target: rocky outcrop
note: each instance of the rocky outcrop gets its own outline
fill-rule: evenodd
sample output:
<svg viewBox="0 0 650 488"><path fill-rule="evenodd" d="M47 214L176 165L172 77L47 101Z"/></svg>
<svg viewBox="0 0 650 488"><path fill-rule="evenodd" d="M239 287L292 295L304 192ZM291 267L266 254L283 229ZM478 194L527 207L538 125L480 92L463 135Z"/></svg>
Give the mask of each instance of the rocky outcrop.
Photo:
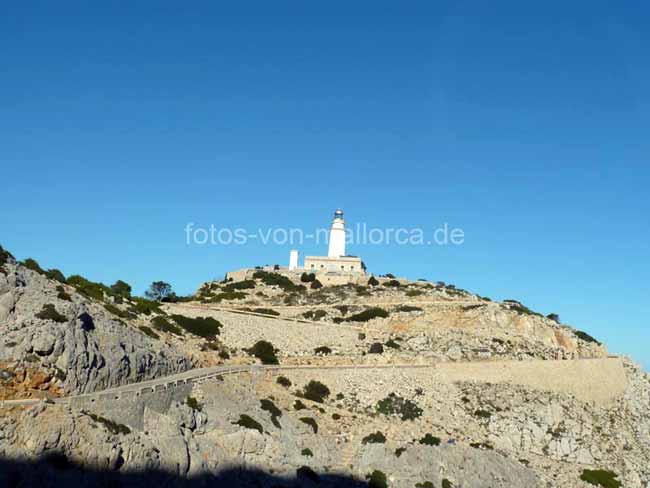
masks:
<svg viewBox="0 0 650 488"><path fill-rule="evenodd" d="M4 266L5 273L0 273L0 327L2 334L0 341L0 362L9 370L41 369L54 380L54 385L68 393L90 392L112 386L149 379L185 370L191 366L187 358L170 346L148 337L110 313L99 303L80 294L72 287L54 282L41 274L9 261Z"/></svg>

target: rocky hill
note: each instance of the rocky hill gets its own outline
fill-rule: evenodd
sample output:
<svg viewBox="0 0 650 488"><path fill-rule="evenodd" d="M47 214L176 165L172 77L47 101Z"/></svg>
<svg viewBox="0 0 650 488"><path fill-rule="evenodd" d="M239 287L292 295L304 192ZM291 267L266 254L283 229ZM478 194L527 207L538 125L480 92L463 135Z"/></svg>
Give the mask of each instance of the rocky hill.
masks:
<svg viewBox="0 0 650 488"><path fill-rule="evenodd" d="M5 398L60 396L53 402L6 404L0 415L1 486L60 486L63 479L81 486L264 486L482 487L650 487L650 377L627 359L609 357L605 347L586 333L535 312L516 301L495 302L445 284L383 277L371 280L367 286L319 287L311 276L294 282L279 274L259 271L249 280L205 283L192 298L161 304L117 295L107 287L41 270L31 263L19 264L8 255L0 272L0 306L2 391ZM125 387L154 377L158 379L125 397ZM79 404L75 393L88 393Z"/></svg>

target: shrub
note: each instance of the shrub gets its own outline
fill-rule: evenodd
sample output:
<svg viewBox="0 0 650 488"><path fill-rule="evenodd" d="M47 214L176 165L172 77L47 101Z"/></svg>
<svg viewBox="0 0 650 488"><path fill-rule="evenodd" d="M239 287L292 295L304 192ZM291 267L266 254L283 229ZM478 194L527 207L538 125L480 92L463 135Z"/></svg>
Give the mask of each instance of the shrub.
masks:
<svg viewBox="0 0 650 488"><path fill-rule="evenodd" d="M296 474L297 478L305 478L309 480L315 484L320 484L320 479L319 475L308 466L302 466L296 470Z"/></svg>
<svg viewBox="0 0 650 488"><path fill-rule="evenodd" d="M418 405L410 400L402 398L394 393L390 393L387 397L379 401L376 406L376 409L378 413L386 415L397 415L404 421L417 419L422 415L423 411Z"/></svg>
<svg viewBox="0 0 650 488"><path fill-rule="evenodd" d="M580 339L586 342L594 343L598 345L601 345L601 343L590 335L582 331L576 329L575 334L579 339Z"/></svg>
<svg viewBox="0 0 650 488"><path fill-rule="evenodd" d="M229 291L227 292L220 293L211 297L209 301L211 302L218 303L225 300L227 301L243 299L247 297L246 293L234 291Z"/></svg>
<svg viewBox="0 0 650 488"><path fill-rule="evenodd" d="M292 384L291 380L283 376L279 376L276 381L277 383L286 388L289 388Z"/></svg>
<svg viewBox="0 0 650 488"><path fill-rule="evenodd" d="M325 346L321 346L314 349L314 353L318 355L328 355L332 353L332 351L329 347Z"/></svg>
<svg viewBox="0 0 650 488"><path fill-rule="evenodd" d="M49 278L50 279L63 283L65 283L66 280L64 275L60 270L52 268L45 272L45 276Z"/></svg>
<svg viewBox="0 0 650 488"><path fill-rule="evenodd" d="M371 276L368 281L368 286L377 286L379 285L379 281L373 276Z"/></svg>
<svg viewBox="0 0 650 488"><path fill-rule="evenodd" d="M280 429L282 428L278 420L278 418L282 416L281 410L269 399L261 399L260 402L262 410L269 412L271 416L271 420L274 426Z"/></svg>
<svg viewBox="0 0 650 488"><path fill-rule="evenodd" d="M219 335L222 324L213 318L209 317L200 317L192 318L180 315L172 315L171 317L180 327L188 332L203 338L210 338Z"/></svg>
<svg viewBox="0 0 650 488"><path fill-rule="evenodd" d="M256 284L255 280L244 280L242 281L229 283L222 289L227 292L230 292L238 290L242 290L251 289L255 288Z"/></svg>
<svg viewBox="0 0 650 488"><path fill-rule="evenodd" d="M421 307L408 305L400 305L396 307L396 311L399 312L420 312L424 310Z"/></svg>
<svg viewBox="0 0 650 488"><path fill-rule="evenodd" d="M375 342L370 346L369 351L370 354L381 354L384 352L384 348L382 344L378 342Z"/></svg>
<svg viewBox="0 0 650 488"><path fill-rule="evenodd" d="M481 409L477 409L476 411L475 409L474 415L480 418L486 419L490 419L492 415L489 411Z"/></svg>
<svg viewBox="0 0 650 488"><path fill-rule="evenodd" d="M332 419L335 420L339 420L341 419L341 415L337 413L333 413L332 415Z"/></svg>
<svg viewBox="0 0 650 488"><path fill-rule="evenodd" d="M269 286L277 286L285 291L304 291L305 287L302 285L295 285L290 279L285 276L275 273L267 272L262 270L258 270L253 274L253 278L262 280L261 281L265 284Z"/></svg>
<svg viewBox="0 0 650 488"><path fill-rule="evenodd" d="M429 433L426 434L426 435L419 440L419 444L432 446L436 446L440 445L441 439Z"/></svg>
<svg viewBox="0 0 650 488"><path fill-rule="evenodd" d="M314 273L310 273L308 274L305 272L303 272L301 276L300 281L304 283L312 282L316 280L316 277Z"/></svg>
<svg viewBox="0 0 650 488"><path fill-rule="evenodd" d="M58 291L57 297L58 299L66 301L72 301L71 296L66 292L64 287L61 285L57 285L56 288L57 293Z"/></svg>
<svg viewBox="0 0 650 488"><path fill-rule="evenodd" d="M144 298L138 297L133 298L134 305L131 307L130 311L134 313L139 314L149 315L152 313L162 313L159 303L148 300ZM68 282L71 281L69 277Z"/></svg>
<svg viewBox="0 0 650 488"><path fill-rule="evenodd" d="M159 339L159 335L150 328L151 327L145 326L140 326L139 329L146 335L150 337L155 339Z"/></svg>
<svg viewBox="0 0 650 488"><path fill-rule="evenodd" d="M493 445L487 442L473 442L475 443L470 443L470 447L478 449L483 449L492 450L494 449Z"/></svg>
<svg viewBox="0 0 650 488"><path fill-rule="evenodd" d="M453 488L453 485L450 480L449 480L445 478L442 481L442 485L441 483L442 488Z"/></svg>
<svg viewBox="0 0 650 488"><path fill-rule="evenodd" d="M382 444L386 442L386 438L382 432L378 431L376 432L368 435L362 439L362 444L367 444L382 443Z"/></svg>
<svg viewBox="0 0 650 488"><path fill-rule="evenodd" d="M321 282L317 279L311 283L310 288L315 290L317 289L321 289L323 286Z"/></svg>
<svg viewBox="0 0 650 488"><path fill-rule="evenodd" d="M327 315L327 311L320 309L316 310L309 310L305 312L302 314L304 318L311 320L318 321Z"/></svg>
<svg viewBox="0 0 650 488"><path fill-rule="evenodd" d="M296 400L293 405L293 408L296 410L300 410L307 409L307 406L300 400Z"/></svg>
<svg viewBox="0 0 650 488"><path fill-rule="evenodd" d="M562 323L561 322L559 315L554 313L552 313L547 315L547 318L557 323L558 324Z"/></svg>
<svg viewBox="0 0 650 488"><path fill-rule="evenodd" d="M313 457L313 453L311 449L307 448L303 448L301 452L301 455L309 457Z"/></svg>
<svg viewBox="0 0 650 488"><path fill-rule="evenodd" d="M0 247L0 266L1 266L9 262L10 259L14 259L13 255L9 252L5 250L1 245Z"/></svg>
<svg viewBox="0 0 650 488"><path fill-rule="evenodd" d="M279 364L279 361L276 355L277 349L269 342L263 340L259 340L250 348L245 351L250 355L255 357L260 360L264 364L268 364L270 365Z"/></svg>
<svg viewBox="0 0 650 488"><path fill-rule="evenodd" d="M365 476L368 481L368 488L386 488L388 487L386 475L381 471L375 470L371 473Z"/></svg>
<svg viewBox="0 0 650 488"><path fill-rule="evenodd" d="M103 300L105 294L110 296L111 292L109 288L102 284L93 282L79 275L72 275L65 281L70 285L76 288L78 292L89 298L92 298L98 300Z"/></svg>
<svg viewBox="0 0 650 488"><path fill-rule="evenodd" d="M43 320L50 320L58 323L62 323L67 322L67 318L58 312L53 304L44 304L42 310L36 314L36 317Z"/></svg>
<svg viewBox="0 0 650 488"><path fill-rule="evenodd" d="M125 425L117 423L111 420L92 413L87 412L82 410L81 413L89 417L96 422L101 424L110 432L115 435L120 434L128 435L131 431L129 427Z"/></svg>
<svg viewBox="0 0 650 488"><path fill-rule="evenodd" d="M104 308L110 313L118 317L123 318L129 318L129 314L128 313L109 303L105 303L104 305L103 303Z"/></svg>
<svg viewBox="0 0 650 488"><path fill-rule="evenodd" d="M238 421L233 424L238 425L247 429L256 430L261 434L263 433L263 428L261 424L256 421L251 417L245 414L240 414L240 417Z"/></svg>
<svg viewBox="0 0 650 488"><path fill-rule="evenodd" d="M359 313L353 315L347 318L348 321L365 322L377 318L387 318L390 314L385 310L378 307L371 307Z"/></svg>
<svg viewBox="0 0 650 488"><path fill-rule="evenodd" d="M329 396L331 392L328 387L319 381L311 380L304 388L303 393L303 397L314 402L323 403L325 398Z"/></svg>
<svg viewBox="0 0 650 488"><path fill-rule="evenodd" d="M304 423L308 425L312 428L314 434L318 433L318 427L317 423L315 419L311 417L303 417L299 418L299 420Z"/></svg>
<svg viewBox="0 0 650 488"><path fill-rule="evenodd" d="M268 308L255 308L251 310L253 311L252 312L265 315L274 316L280 316L280 313L272 309Z"/></svg>
<svg viewBox="0 0 650 488"><path fill-rule="evenodd" d="M400 447L395 450L395 456L399 458L407 449L404 447Z"/></svg>
<svg viewBox="0 0 650 488"><path fill-rule="evenodd" d="M421 483L416 483L415 488L435 488L435 487L432 482L428 481L425 481Z"/></svg>
<svg viewBox="0 0 650 488"><path fill-rule="evenodd" d="M409 290L404 294L408 297L414 297L423 295L424 292L420 290Z"/></svg>
<svg viewBox="0 0 650 488"><path fill-rule="evenodd" d="M113 294L125 298L130 298L132 290L131 286L127 283L121 280L117 280L110 288Z"/></svg>
<svg viewBox="0 0 650 488"><path fill-rule="evenodd" d="M399 281L397 280L392 279L383 283L383 286L390 287L400 287L401 285Z"/></svg>
<svg viewBox="0 0 650 488"><path fill-rule="evenodd" d="M400 344L395 341L396 340L390 339L384 344L388 347L395 349L400 349Z"/></svg>
<svg viewBox="0 0 650 488"><path fill-rule="evenodd" d="M28 258L21 262L23 266L27 268L40 274L45 274L45 272L40 266L37 261L31 258Z"/></svg>
<svg viewBox="0 0 650 488"><path fill-rule="evenodd" d="M166 317L158 315L154 317L151 321L152 326L160 331L164 332L168 332L177 335L183 335L183 330L168 320Z"/></svg>
<svg viewBox="0 0 650 488"><path fill-rule="evenodd" d="M189 396L188 395L185 402L188 407L195 411L200 411L202 410L202 406L195 397Z"/></svg>
<svg viewBox="0 0 650 488"><path fill-rule="evenodd" d="M580 479L592 485L599 486L606 488L619 488L622 486L620 481L617 479L618 475L610 471L601 469L597 470L591 470L585 469L580 476Z"/></svg>
<svg viewBox="0 0 650 488"><path fill-rule="evenodd" d="M364 333L359 333L358 336L358 340L365 340L366 338L366 334Z"/></svg>

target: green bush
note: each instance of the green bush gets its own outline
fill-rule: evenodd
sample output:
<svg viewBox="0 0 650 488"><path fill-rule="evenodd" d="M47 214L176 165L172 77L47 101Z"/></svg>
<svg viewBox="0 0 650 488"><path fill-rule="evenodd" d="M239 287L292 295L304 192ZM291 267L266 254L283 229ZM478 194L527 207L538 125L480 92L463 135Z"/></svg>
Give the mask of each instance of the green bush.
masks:
<svg viewBox="0 0 650 488"><path fill-rule="evenodd" d="M242 290L251 289L255 288L256 284L255 280L242 280L244 281L234 282L230 283L223 287L223 291L230 292L238 290Z"/></svg>
<svg viewBox="0 0 650 488"><path fill-rule="evenodd" d="M64 275L60 270L52 268L45 272L45 276L50 279L63 283L67 282L66 281L66 279Z"/></svg>
<svg viewBox="0 0 650 488"><path fill-rule="evenodd" d="M335 420L339 420L341 419L341 415L337 413L333 413L332 415L332 419Z"/></svg>
<svg viewBox="0 0 650 488"><path fill-rule="evenodd" d="M299 400L295 400L294 404L293 405L294 410L300 410L307 409L307 407L303 402Z"/></svg>
<svg viewBox="0 0 650 488"><path fill-rule="evenodd" d="M132 289L129 284L121 280L117 280L110 288L113 294L120 297L125 298L130 298Z"/></svg>
<svg viewBox="0 0 650 488"><path fill-rule="evenodd" d="M309 310L303 313L302 316L307 319L311 320L318 321L327 315L327 311L320 309L316 310Z"/></svg>
<svg viewBox="0 0 650 488"><path fill-rule="evenodd" d="M57 297L58 299L66 301L72 302L72 299L70 295L65 291L65 288L61 285L57 285L56 288L57 293L58 291Z"/></svg>
<svg viewBox="0 0 650 488"><path fill-rule="evenodd" d="M305 291L305 287L302 285L295 285L290 279L283 275L277 273L267 272L262 270L258 270L253 274L253 278L262 280L261 281L265 284L269 286L277 286L287 292L292 291Z"/></svg>
<svg viewBox="0 0 650 488"><path fill-rule="evenodd" d="M314 349L314 353L317 355L328 355L332 353L332 349L326 346L321 346Z"/></svg>
<svg viewBox="0 0 650 488"><path fill-rule="evenodd" d="M611 471L599 469L600 470L592 470L584 469L581 475L580 479L592 485L599 486L606 488L619 488L622 486L620 481L617 479L618 475Z"/></svg>
<svg viewBox="0 0 650 488"><path fill-rule="evenodd" d="M323 288L323 286L321 282L317 279L311 283L310 288L315 290Z"/></svg>
<svg viewBox="0 0 650 488"><path fill-rule="evenodd" d="M279 376L276 381L277 383L286 388L289 388L292 384L291 380L287 378L284 376Z"/></svg>
<svg viewBox="0 0 650 488"><path fill-rule="evenodd" d="M239 420L233 424L238 425L247 429L256 430L261 434L263 433L263 428L261 424L256 421L251 417L245 414L241 414Z"/></svg>
<svg viewBox="0 0 650 488"><path fill-rule="evenodd" d="M400 287L401 285L399 281L397 280L392 279L383 283L383 286L388 287Z"/></svg>
<svg viewBox="0 0 650 488"><path fill-rule="evenodd" d="M404 447L400 447L395 450L395 456L399 458L407 449Z"/></svg>
<svg viewBox="0 0 650 488"><path fill-rule="evenodd" d="M450 480L449 480L445 478L445 479L442 480L442 488L453 488L453 485Z"/></svg>
<svg viewBox="0 0 650 488"><path fill-rule="evenodd" d="M111 295L111 290L103 284L93 282L79 275L73 275L67 278L66 283L76 288L78 292L87 297L99 300L103 300L105 295Z"/></svg>
<svg viewBox="0 0 650 488"><path fill-rule="evenodd" d="M419 440L419 444L432 446L436 446L440 445L441 439L429 433L426 434L426 435Z"/></svg>
<svg viewBox="0 0 650 488"><path fill-rule="evenodd" d="M21 264L25 267L40 274L45 274L45 272L40 266L37 261L31 258L26 259L19 264Z"/></svg>
<svg viewBox="0 0 650 488"><path fill-rule="evenodd" d="M213 318L209 317L200 317L192 318L175 314L170 317L183 329L192 334L205 338L211 338L220 334L220 329L223 327L221 323Z"/></svg>
<svg viewBox="0 0 650 488"><path fill-rule="evenodd" d="M429 481L425 481L421 483L416 483L415 488L435 488L432 482Z"/></svg>
<svg viewBox="0 0 650 488"><path fill-rule="evenodd" d="M151 329L150 327L146 326L140 326L139 329L146 335L150 337L155 339L159 339L160 338L158 334Z"/></svg>
<svg viewBox="0 0 650 488"><path fill-rule="evenodd" d="M359 313L352 315L345 320L359 322L365 322L377 318L387 318L390 314L385 310L378 307L371 307Z"/></svg>
<svg viewBox="0 0 650 488"><path fill-rule="evenodd" d="M394 393L390 393L387 397L379 401L376 406L377 412L384 415L398 415L403 421L412 420L421 417L423 411L417 404L412 401L399 396Z"/></svg>
<svg viewBox="0 0 650 488"><path fill-rule="evenodd" d="M378 342L375 342L370 346L369 351L370 354L381 354L384 352L384 348L382 344Z"/></svg>
<svg viewBox="0 0 650 488"><path fill-rule="evenodd" d="M301 455L309 457L313 457L313 453L311 449L307 448L303 448L301 452Z"/></svg>
<svg viewBox="0 0 650 488"><path fill-rule="evenodd" d="M151 321L152 326L156 329L162 332L168 332L177 335L183 335L182 329L177 326L170 321L165 317L160 315L156 315Z"/></svg>
<svg viewBox="0 0 650 488"><path fill-rule="evenodd" d="M368 481L368 488L386 488L388 487L386 475L381 471L375 470L366 476L366 478Z"/></svg>
<svg viewBox="0 0 650 488"><path fill-rule="evenodd" d="M481 409L477 409L476 411L475 409L474 415L477 417L485 419L490 419L492 415L489 411Z"/></svg>
<svg viewBox="0 0 650 488"><path fill-rule="evenodd" d="M8 251L6 251L1 245L0 247L0 266L1 266L8 263L10 259L14 259L13 255Z"/></svg>
<svg viewBox="0 0 650 488"><path fill-rule="evenodd" d="M153 313L162 313L159 303L144 298L138 297L133 298L134 305L130 309L131 313L149 315ZM68 281L71 279L69 277Z"/></svg>
<svg viewBox="0 0 650 488"><path fill-rule="evenodd" d="M382 432L378 431L377 432L369 434L362 439L362 444L369 444L382 443L382 444L386 442L386 438L384 434Z"/></svg>
<svg viewBox="0 0 650 488"><path fill-rule="evenodd" d="M53 304L44 304L42 310L36 314L36 317L43 320L50 320L59 323L63 323L67 322L67 318L58 312Z"/></svg>
<svg viewBox="0 0 650 488"><path fill-rule="evenodd" d="M280 316L280 313L272 309L268 308L255 308L251 311L260 314L272 316Z"/></svg>
<svg viewBox="0 0 650 488"><path fill-rule="evenodd" d="M580 339L586 342L594 343L598 345L601 345L601 343L590 335L582 331L576 329L575 334L579 339Z"/></svg>
<svg viewBox="0 0 650 488"><path fill-rule="evenodd" d="M103 305L106 310L110 313L116 316L121 318L125 318L125 319L130 317L128 313L109 303L104 303Z"/></svg>
<svg viewBox="0 0 650 488"><path fill-rule="evenodd" d="M272 365L279 364L279 361L276 354L277 350L270 342L262 340L256 342L252 347L246 350L248 354L257 358L264 364Z"/></svg>
<svg viewBox="0 0 650 488"><path fill-rule="evenodd" d="M260 402L262 410L269 412L271 416L271 420L274 426L280 429L281 427L280 422L279 424L278 418L282 416L282 411L278 408L276 406L270 399L261 399Z"/></svg>
<svg viewBox="0 0 650 488"><path fill-rule="evenodd" d="M379 281L373 276L371 276L368 281L368 286L377 286L379 285Z"/></svg>
<svg viewBox="0 0 650 488"><path fill-rule="evenodd" d="M316 277L314 273L310 273L308 274L305 272L303 272L301 276L300 281L304 283L312 282L316 280Z"/></svg>
<svg viewBox="0 0 650 488"><path fill-rule="evenodd" d="M318 427L317 423L315 419L311 417L302 417L298 419L304 423L310 426L315 434L318 432Z"/></svg>
<svg viewBox="0 0 650 488"><path fill-rule="evenodd" d="M302 396L306 399L319 403L323 403L325 398L329 396L331 392L328 387L319 381L311 380L304 388Z"/></svg>
<svg viewBox="0 0 650 488"><path fill-rule="evenodd" d="M188 407L195 411L202 411L202 406L195 397L189 396L188 395L185 402Z"/></svg>
<svg viewBox="0 0 650 488"><path fill-rule="evenodd" d="M409 290L404 294L408 297L413 297L420 296L424 294L424 292L420 290Z"/></svg>
<svg viewBox="0 0 650 488"><path fill-rule="evenodd" d="M391 338L384 344L388 347L394 349L399 349L401 348L400 344L395 341L395 340Z"/></svg>
<svg viewBox="0 0 650 488"><path fill-rule="evenodd" d="M408 305L398 305L395 310L398 312L420 312L424 310L421 307Z"/></svg>
<svg viewBox="0 0 650 488"><path fill-rule="evenodd" d="M227 292L220 293L211 297L209 301L214 303L218 303L225 300L227 301L234 300L238 300L246 298L247 296L244 292L230 291Z"/></svg>

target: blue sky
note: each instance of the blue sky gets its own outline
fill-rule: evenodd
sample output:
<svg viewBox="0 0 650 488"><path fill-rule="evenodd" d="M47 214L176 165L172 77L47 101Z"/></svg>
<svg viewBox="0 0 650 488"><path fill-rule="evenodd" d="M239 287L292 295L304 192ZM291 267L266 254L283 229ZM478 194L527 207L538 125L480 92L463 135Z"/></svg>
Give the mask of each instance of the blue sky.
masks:
<svg viewBox="0 0 650 488"><path fill-rule="evenodd" d="M533 5L517 2L244 2L234 7L212 2L160 2L76 2L5 5L0 20L0 206L0 243L21 258L33 256L43 265L108 283L124 278L140 293L151 280L168 280L180 294L192 292L200 283L233 268L264 263L286 263L290 245L187 246L184 225L257 228L326 226L335 207L343 207L349 223L365 222L370 226L436 228L446 222L465 231L464 246L355 246L349 251L363 256L371 271L442 280L495 299L514 298L543 313L558 312L563 320L607 342L613 352L626 353L650 367L648 320L650 137L650 63L650 7L641 2L545 2ZM305 245L302 252L325 253L325 248Z"/></svg>

